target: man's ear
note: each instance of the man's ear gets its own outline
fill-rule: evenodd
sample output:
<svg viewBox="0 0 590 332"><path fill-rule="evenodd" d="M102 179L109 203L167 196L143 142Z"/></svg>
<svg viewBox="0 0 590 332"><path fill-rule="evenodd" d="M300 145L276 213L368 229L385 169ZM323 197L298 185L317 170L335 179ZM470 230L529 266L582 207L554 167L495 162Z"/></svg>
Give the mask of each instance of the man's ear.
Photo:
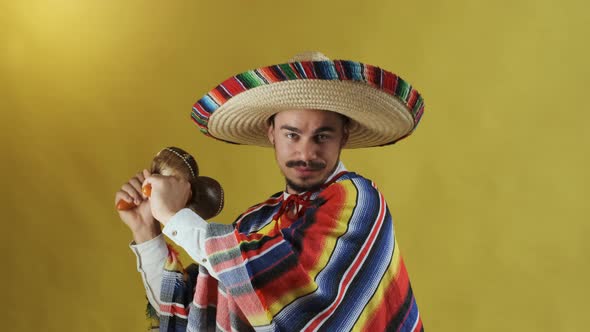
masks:
<svg viewBox="0 0 590 332"><path fill-rule="evenodd" d="M347 124L346 123L343 127L343 133L341 143L341 148L345 146L348 140L349 136L349 125Z"/></svg>
<svg viewBox="0 0 590 332"><path fill-rule="evenodd" d="M273 145L274 147L274 124L275 123L271 122L268 127L267 134L268 139L272 146Z"/></svg>

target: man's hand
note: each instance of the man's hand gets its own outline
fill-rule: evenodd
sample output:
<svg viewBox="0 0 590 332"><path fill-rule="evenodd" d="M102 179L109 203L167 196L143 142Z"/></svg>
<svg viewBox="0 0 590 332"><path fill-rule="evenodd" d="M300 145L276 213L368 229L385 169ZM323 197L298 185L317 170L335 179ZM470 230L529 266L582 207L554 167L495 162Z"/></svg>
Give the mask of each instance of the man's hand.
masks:
<svg viewBox="0 0 590 332"><path fill-rule="evenodd" d="M189 182L183 179L178 178L174 176L165 176L157 174L151 174L153 175L148 175L142 185L144 186L151 185L151 195L149 199L152 215L163 224L167 224L171 217L175 215L180 210L185 207L192 194L191 190L191 186Z"/></svg>
<svg viewBox="0 0 590 332"><path fill-rule="evenodd" d="M136 243L141 243L149 240L157 236L162 232L159 224L152 215L150 205L150 201L142 194L141 187L147 176L151 175L146 169L142 172L138 173L122 186L115 196L115 206L121 200L131 203L137 206L129 210L117 210L121 219L131 230Z"/></svg>

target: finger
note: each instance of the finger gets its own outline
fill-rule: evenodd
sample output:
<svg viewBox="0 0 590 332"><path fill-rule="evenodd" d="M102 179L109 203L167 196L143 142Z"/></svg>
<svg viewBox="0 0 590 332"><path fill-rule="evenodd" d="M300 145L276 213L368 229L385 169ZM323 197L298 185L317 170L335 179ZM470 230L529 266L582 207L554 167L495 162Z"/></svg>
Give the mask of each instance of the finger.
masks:
<svg viewBox="0 0 590 332"><path fill-rule="evenodd" d="M165 177L165 176L158 174L150 174L150 175L146 177L142 184L142 188L146 186L147 184L151 184L153 186L159 186Z"/></svg>
<svg viewBox="0 0 590 332"><path fill-rule="evenodd" d="M141 180L141 185L140 183L141 188L140 192L142 193L142 197L146 200L149 196L146 191L143 183L144 183L147 178L151 176L151 172L146 169L145 169L140 173L142 173Z"/></svg>
<svg viewBox="0 0 590 332"><path fill-rule="evenodd" d="M137 172L135 179L138 181L133 181L133 185L136 189L138 192L143 193L142 186L142 185L146 178L150 176L150 172L146 169L145 169L138 173ZM145 199L147 198L146 195L142 195L142 198Z"/></svg>
<svg viewBox="0 0 590 332"><path fill-rule="evenodd" d="M134 177L129 180L129 184L138 192L141 192L142 188L142 184L143 180L138 179L140 178Z"/></svg>
<svg viewBox="0 0 590 332"><path fill-rule="evenodd" d="M152 188L155 186L159 187L162 181L161 175L157 174L151 174L150 176L146 177L145 181L142 184L142 188L141 192L144 198L145 197L150 197L152 192Z"/></svg>
<svg viewBox="0 0 590 332"><path fill-rule="evenodd" d="M138 172L135 177L140 181L141 184L145 179L145 176L143 172L142 170L142 172Z"/></svg>
<svg viewBox="0 0 590 332"><path fill-rule="evenodd" d="M116 205L120 203L119 202L123 200L124 201L128 203L132 203L134 200L128 193L123 190L118 190L115 196L115 203Z"/></svg>
<svg viewBox="0 0 590 332"><path fill-rule="evenodd" d="M123 185L121 189L127 193L132 199L133 202L137 205L139 205L143 199L141 196L140 192L139 192L129 183L127 183Z"/></svg>

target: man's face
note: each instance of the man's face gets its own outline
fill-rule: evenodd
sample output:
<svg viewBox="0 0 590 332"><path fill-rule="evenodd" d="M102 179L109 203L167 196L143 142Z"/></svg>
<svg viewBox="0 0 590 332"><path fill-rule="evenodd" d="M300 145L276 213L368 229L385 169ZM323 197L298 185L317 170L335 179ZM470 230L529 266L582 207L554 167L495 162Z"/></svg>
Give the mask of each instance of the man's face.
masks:
<svg viewBox="0 0 590 332"><path fill-rule="evenodd" d="M269 127L268 138L274 147L276 160L287 182L287 192L292 193L299 193L316 188L322 185L338 164L340 153L348 138L348 130L341 115L333 112L316 110L292 110L280 112L274 116L274 124Z"/></svg>

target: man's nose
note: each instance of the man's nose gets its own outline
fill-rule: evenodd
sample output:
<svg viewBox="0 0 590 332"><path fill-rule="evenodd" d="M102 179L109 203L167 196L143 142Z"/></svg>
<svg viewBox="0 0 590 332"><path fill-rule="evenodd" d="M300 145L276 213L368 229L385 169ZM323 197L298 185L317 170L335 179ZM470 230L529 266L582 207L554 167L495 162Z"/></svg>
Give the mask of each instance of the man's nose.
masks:
<svg viewBox="0 0 590 332"><path fill-rule="evenodd" d="M299 157L303 160L305 161L314 160L317 158L317 150L318 148L316 143L311 139L304 139L306 140L301 140L299 146Z"/></svg>

